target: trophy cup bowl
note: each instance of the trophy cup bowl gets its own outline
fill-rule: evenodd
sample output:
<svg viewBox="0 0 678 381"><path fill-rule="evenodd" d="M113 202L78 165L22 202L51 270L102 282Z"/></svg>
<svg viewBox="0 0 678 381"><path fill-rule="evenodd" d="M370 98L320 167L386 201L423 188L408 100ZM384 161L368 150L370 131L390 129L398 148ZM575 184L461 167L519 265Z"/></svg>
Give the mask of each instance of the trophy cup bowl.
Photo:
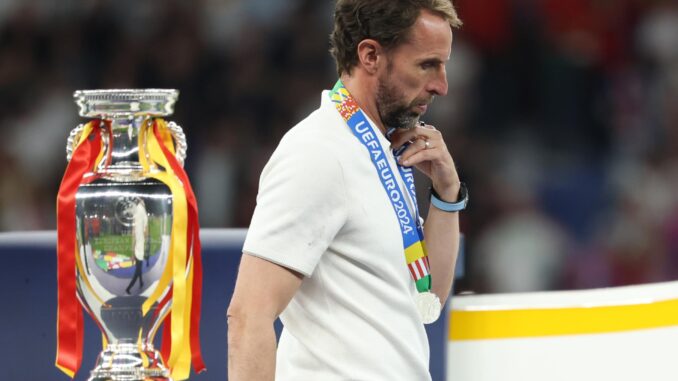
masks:
<svg viewBox="0 0 678 381"><path fill-rule="evenodd" d="M140 128L151 118L171 115L179 91L158 89L124 89L120 90L82 90L74 93L80 116L103 120L101 133L104 159L92 172L84 175L93 179L80 185L76 194L76 237L78 250L76 256L76 286L79 300L101 330L105 345L90 375L89 381L171 380L170 373L153 344L155 334L170 308L172 300L167 298L171 288L170 284L146 314L142 314L142 306L157 289L169 257L173 213L172 194L168 186L144 172L139 159L141 155L147 155L145 145L138 142ZM178 126L171 122L177 147L177 157L183 162L185 151L185 140ZM69 138L67 152L70 158L83 125L74 130Z"/></svg>

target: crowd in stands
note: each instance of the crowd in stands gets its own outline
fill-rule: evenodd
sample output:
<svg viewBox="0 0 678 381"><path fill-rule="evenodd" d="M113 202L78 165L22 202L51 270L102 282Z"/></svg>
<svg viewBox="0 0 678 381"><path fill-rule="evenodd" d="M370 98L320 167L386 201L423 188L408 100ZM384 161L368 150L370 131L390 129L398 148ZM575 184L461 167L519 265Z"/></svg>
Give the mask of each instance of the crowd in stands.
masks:
<svg viewBox="0 0 678 381"><path fill-rule="evenodd" d="M451 61L447 64L449 95L438 97L424 119L442 131L472 198L462 217L466 275L457 283L457 291L504 292L602 287L678 279L678 2L665 0L455 0L464 28L455 32ZM259 174L283 134L319 104L321 90L332 87L337 73L328 51L333 7L332 0L238 0L152 1L114 0L63 2L43 0L7 0L0 7L0 231L55 229L55 196L66 164L65 145L69 131L81 121L71 95L77 89L114 88L177 88L181 95L172 119L183 126L188 138L187 170L198 195L202 227L247 227L255 205ZM419 202L427 208L427 182L418 178Z"/></svg>

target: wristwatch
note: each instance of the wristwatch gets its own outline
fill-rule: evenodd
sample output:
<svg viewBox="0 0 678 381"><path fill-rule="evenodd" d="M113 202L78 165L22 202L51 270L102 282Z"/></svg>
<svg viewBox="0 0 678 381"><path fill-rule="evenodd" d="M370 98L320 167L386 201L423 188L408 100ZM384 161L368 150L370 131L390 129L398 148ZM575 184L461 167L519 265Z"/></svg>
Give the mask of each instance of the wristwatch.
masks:
<svg viewBox="0 0 678 381"><path fill-rule="evenodd" d="M461 211L465 209L468 203L469 199L468 190L464 182L460 182L460 188L458 198L456 202L449 202L441 199L440 197L433 187L430 187L430 201L432 205L441 210L447 212L457 212Z"/></svg>

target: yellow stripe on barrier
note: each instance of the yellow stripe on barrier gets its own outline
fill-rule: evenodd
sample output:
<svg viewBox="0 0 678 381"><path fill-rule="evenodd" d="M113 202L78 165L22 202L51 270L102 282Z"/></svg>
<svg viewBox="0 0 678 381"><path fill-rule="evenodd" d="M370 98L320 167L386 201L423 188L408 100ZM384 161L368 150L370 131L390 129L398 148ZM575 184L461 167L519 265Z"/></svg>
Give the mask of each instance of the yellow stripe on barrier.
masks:
<svg viewBox="0 0 678 381"><path fill-rule="evenodd" d="M640 304L594 307L506 310L451 311L448 340L477 340L572 335L606 333L665 327L678 325L678 299L669 300Z"/></svg>

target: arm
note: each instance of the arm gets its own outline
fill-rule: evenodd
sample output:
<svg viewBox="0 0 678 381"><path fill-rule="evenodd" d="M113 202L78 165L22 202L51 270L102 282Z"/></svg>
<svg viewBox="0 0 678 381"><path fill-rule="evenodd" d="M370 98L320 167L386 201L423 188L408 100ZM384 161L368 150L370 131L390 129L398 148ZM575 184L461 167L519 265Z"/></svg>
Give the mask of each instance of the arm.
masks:
<svg viewBox="0 0 678 381"><path fill-rule="evenodd" d="M274 381L275 365L276 339L273 324L275 320L287 305L301 284L303 277L296 272L263 259L243 253L234 293L228 308L228 379L234 381Z"/></svg>
<svg viewBox="0 0 678 381"><path fill-rule="evenodd" d="M442 305L444 305L452 286L457 256L459 248L459 212L453 213L442 211L430 205L428 215L425 224L425 239L427 251L429 256L430 270L432 278L432 290L440 299ZM456 200L458 192L450 192L456 196L447 199Z"/></svg>
<svg viewBox="0 0 678 381"><path fill-rule="evenodd" d="M347 213L345 187L337 184L338 178L343 180L340 163L328 148L334 143L313 134L290 133L281 142L262 172L256 206L244 245L244 251L234 292L228 311L229 381L271 381L275 378L276 344L273 325L274 321L285 308L302 283L302 274L311 274L327 247L344 223ZM248 252L266 256L270 261L248 254Z"/></svg>
<svg viewBox="0 0 678 381"><path fill-rule="evenodd" d="M444 200L456 200L459 194L460 182L454 163L440 132L436 130L431 126L420 126L410 129L397 130L391 137L392 146L397 148L409 141L413 143L401 155L401 165L414 166L431 179L433 187ZM425 224L425 241L430 264L430 270L432 278L432 290L439 298L443 305L449 295L453 280L456 260L459 247L459 212L451 213L439 210L431 205Z"/></svg>

